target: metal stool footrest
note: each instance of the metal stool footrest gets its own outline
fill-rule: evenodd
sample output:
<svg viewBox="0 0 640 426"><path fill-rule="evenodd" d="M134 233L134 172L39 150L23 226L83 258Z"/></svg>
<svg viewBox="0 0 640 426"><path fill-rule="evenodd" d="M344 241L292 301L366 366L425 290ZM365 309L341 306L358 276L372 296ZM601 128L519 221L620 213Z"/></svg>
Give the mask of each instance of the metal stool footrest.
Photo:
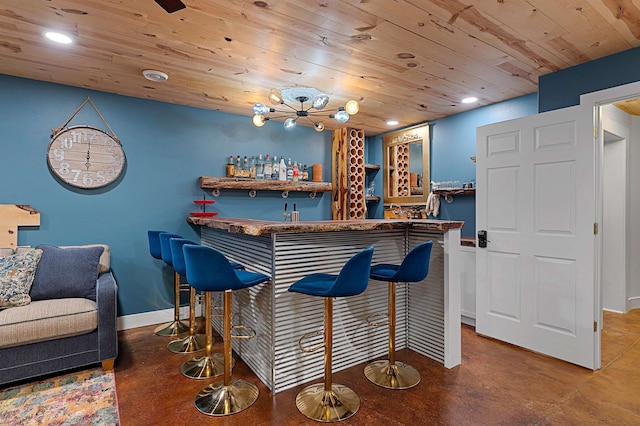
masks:
<svg viewBox="0 0 640 426"><path fill-rule="evenodd" d="M373 313L366 317L366 320L369 326L375 326L373 327L384 326L389 325L389 318L388 314L384 313Z"/></svg>
<svg viewBox="0 0 640 426"><path fill-rule="evenodd" d="M324 336L324 332L322 331L313 331L315 332L310 332L303 335L302 335L298 341L298 345L299 349L303 352L308 353L314 352L325 347L324 341L320 344L312 348L305 348L303 345L303 340L308 340L312 337L320 336Z"/></svg>
<svg viewBox="0 0 640 426"><path fill-rule="evenodd" d="M251 339L255 337L256 337L256 331L252 328L247 326L241 325L235 325L230 329L232 329L231 333L231 338L238 339ZM238 331L239 330L243 330L243 332L234 335L234 331Z"/></svg>

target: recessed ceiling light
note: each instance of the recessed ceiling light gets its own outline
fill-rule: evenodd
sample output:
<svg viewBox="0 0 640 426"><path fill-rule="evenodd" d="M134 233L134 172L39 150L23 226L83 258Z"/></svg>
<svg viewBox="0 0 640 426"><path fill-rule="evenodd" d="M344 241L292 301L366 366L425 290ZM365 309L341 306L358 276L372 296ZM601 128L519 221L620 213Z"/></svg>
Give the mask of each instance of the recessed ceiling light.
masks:
<svg viewBox="0 0 640 426"><path fill-rule="evenodd" d="M143 76L147 79L151 81L159 82L163 82L168 80L169 76L165 73L157 70L152 70L148 69L142 71Z"/></svg>
<svg viewBox="0 0 640 426"><path fill-rule="evenodd" d="M392 126L398 125L400 123L396 120L388 120L386 123L387 125Z"/></svg>
<svg viewBox="0 0 640 426"><path fill-rule="evenodd" d="M72 38L62 33L51 31L49 31L44 33L45 37L49 38L48 39L58 43L65 44L69 44L73 42Z"/></svg>
<svg viewBox="0 0 640 426"><path fill-rule="evenodd" d="M479 99L476 97L468 97L463 99L462 98L461 102L467 104L476 102Z"/></svg>

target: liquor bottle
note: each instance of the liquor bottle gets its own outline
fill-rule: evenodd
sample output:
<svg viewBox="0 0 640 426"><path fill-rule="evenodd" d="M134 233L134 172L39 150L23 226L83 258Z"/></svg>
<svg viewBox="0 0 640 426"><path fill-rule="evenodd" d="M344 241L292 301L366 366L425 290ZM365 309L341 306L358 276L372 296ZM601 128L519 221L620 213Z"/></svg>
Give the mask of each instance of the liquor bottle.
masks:
<svg viewBox="0 0 640 426"><path fill-rule="evenodd" d="M279 167L279 180L282 181L286 181L287 179L287 167L284 158L284 156L281 156Z"/></svg>
<svg viewBox="0 0 640 426"><path fill-rule="evenodd" d="M247 156L244 156L243 163L242 173L242 177L245 178L249 177L249 167L248 160Z"/></svg>
<svg viewBox="0 0 640 426"><path fill-rule="evenodd" d="M264 179L267 180L271 180L272 178L272 165L270 157L270 154L266 154L266 157L264 165Z"/></svg>
<svg viewBox="0 0 640 426"><path fill-rule="evenodd" d="M291 181L293 180L293 167L291 158L290 157L288 158L287 169L286 180Z"/></svg>
<svg viewBox="0 0 640 426"><path fill-rule="evenodd" d="M302 172L302 181L309 181L309 174L308 169L306 164L304 164Z"/></svg>
<svg viewBox="0 0 640 426"><path fill-rule="evenodd" d="M235 174L235 168L234 163L233 156L230 156L226 166L226 177L229 178L233 178Z"/></svg>
<svg viewBox="0 0 640 426"><path fill-rule="evenodd" d="M295 161L292 170L293 177L292 178L293 182L298 182L299 180L299 170L297 161Z"/></svg>
<svg viewBox="0 0 640 426"><path fill-rule="evenodd" d="M262 154L259 154L256 167L256 179L260 180L264 179L264 164L262 156Z"/></svg>
<svg viewBox="0 0 640 426"><path fill-rule="evenodd" d="M234 173L234 177L242 177L242 168L241 157L238 155L236 159L236 163Z"/></svg>
<svg viewBox="0 0 640 426"><path fill-rule="evenodd" d="M249 167L249 178L254 179L256 179L257 172L256 169L256 163L255 156L251 156Z"/></svg>
<svg viewBox="0 0 640 426"><path fill-rule="evenodd" d="M272 180L279 180L279 174L280 166L276 156L274 155L273 159L272 172Z"/></svg>

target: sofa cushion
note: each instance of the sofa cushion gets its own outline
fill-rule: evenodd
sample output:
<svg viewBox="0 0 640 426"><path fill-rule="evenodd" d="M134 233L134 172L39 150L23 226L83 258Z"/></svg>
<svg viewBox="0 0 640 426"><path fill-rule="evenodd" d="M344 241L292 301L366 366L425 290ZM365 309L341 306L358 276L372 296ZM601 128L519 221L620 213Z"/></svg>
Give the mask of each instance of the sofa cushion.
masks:
<svg viewBox="0 0 640 426"><path fill-rule="evenodd" d="M99 275L100 274L110 271L110 250L108 245L104 244L89 244L91 245L67 246L58 246L61 248L73 248L96 247L102 247L104 250L99 260L98 271Z"/></svg>
<svg viewBox="0 0 640 426"><path fill-rule="evenodd" d="M42 250L31 249L22 253L8 256L0 258L0 309L21 306L29 304L31 300L29 293L33 283L36 269L42 254Z"/></svg>
<svg viewBox="0 0 640 426"><path fill-rule="evenodd" d="M35 248L42 249L42 256L37 268L30 295L32 300L43 300L59 298L71 298L78 297L96 300L95 290L98 273L98 266L100 257L104 251L103 247L99 246L76 248L62 248L45 245L39 245Z"/></svg>
<svg viewBox="0 0 640 426"><path fill-rule="evenodd" d="M42 301L33 301L30 305L14 308L10 308L0 311L0 348L25 344L83 334L92 331L97 327L98 317L96 303L90 300L79 298L70 298L68 299L54 299Z"/></svg>
<svg viewBox="0 0 640 426"><path fill-rule="evenodd" d="M57 246L60 248L71 248L94 247L98 246L104 248L104 251L100 258L98 269L100 274L110 271L110 249L108 245L104 244L90 244L88 245L62 246ZM13 248L5 248L7 249L0 248L0 258L3 254L3 250L7 250L5 255L9 255L14 253ZM15 253L19 253L22 251L31 248L27 246L20 246L16 248Z"/></svg>

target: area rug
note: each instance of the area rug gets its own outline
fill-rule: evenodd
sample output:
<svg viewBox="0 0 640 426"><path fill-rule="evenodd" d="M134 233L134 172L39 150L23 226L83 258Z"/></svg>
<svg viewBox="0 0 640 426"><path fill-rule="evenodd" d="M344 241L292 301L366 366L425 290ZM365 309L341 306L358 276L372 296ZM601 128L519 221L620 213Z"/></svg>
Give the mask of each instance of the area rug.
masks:
<svg viewBox="0 0 640 426"><path fill-rule="evenodd" d="M0 425L21 426L30 425L120 425L119 419L114 372L110 371L106 372L98 368L71 373L40 381L0 390Z"/></svg>

